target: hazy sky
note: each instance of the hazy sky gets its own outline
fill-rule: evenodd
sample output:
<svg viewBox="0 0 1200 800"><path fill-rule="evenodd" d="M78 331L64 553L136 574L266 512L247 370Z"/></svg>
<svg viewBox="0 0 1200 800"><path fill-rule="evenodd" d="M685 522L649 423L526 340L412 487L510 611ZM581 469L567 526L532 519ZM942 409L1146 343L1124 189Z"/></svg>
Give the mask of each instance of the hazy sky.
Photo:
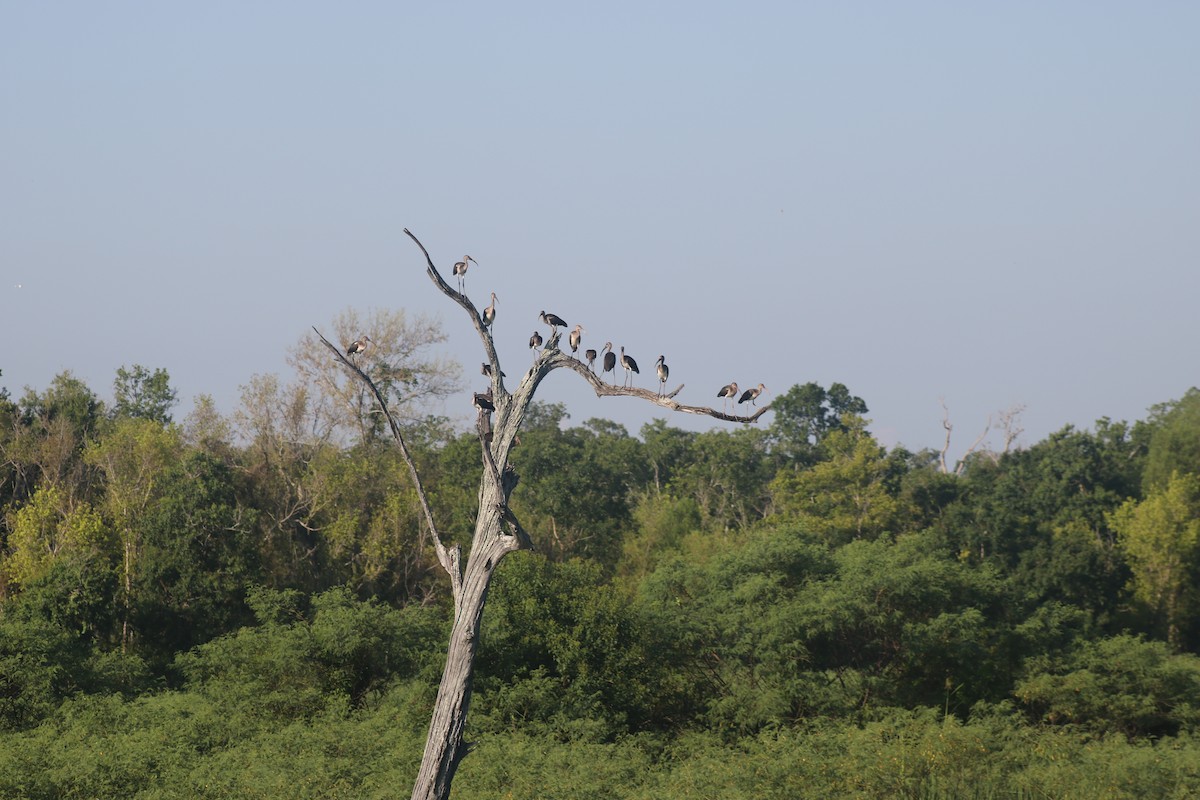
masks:
<svg viewBox="0 0 1200 800"><path fill-rule="evenodd" d="M411 228L446 269L465 252L475 256L467 287L480 306L499 294L496 339L509 376L528 365L527 340L543 307L589 329L585 342L623 344L643 365L640 386L653 387L653 359L664 352L685 403L711 402L729 380L782 392L795 383L841 381L868 403L875 433L887 444L941 446L941 397L949 404L961 450L994 411L1023 402L1026 445L1071 422L1085 427L1101 416L1132 420L1197 383L1200 316L1200 3L543 3L0 3L0 386L45 388L56 373L70 369L106 398L121 364L167 368L181 396L180 418L203 391L228 412L254 373L286 372L285 351L314 324L324 328L341 309L388 306L439 314L475 389L480 348L464 314L433 289L403 228ZM662 411L630 398L595 398L573 374L555 373L540 398L567 402L574 423L599 415L637 429ZM468 419L469 392L445 411ZM671 424L710 427L698 418L673 416Z"/></svg>

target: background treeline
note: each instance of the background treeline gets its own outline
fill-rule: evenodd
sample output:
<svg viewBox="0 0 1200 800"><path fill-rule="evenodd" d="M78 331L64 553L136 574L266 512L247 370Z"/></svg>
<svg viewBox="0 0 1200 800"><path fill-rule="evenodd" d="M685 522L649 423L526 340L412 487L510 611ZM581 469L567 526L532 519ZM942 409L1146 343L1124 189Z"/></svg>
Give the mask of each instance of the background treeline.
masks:
<svg viewBox="0 0 1200 800"><path fill-rule="evenodd" d="M1090 431L1066 428L1023 450L973 453L960 470L945 469L937 452L882 448L867 430L867 404L844 386L804 384L776 397L768 424L691 433L656 419L635 435L603 418L575 423L560 404L537 405L514 457L521 479L514 506L540 549L508 558L490 595L468 738L478 743L455 782L457 797L1188 797L1200 793L1200 395L1195 389L1131 425L1100 419ZM365 398L302 344L292 356L301 378L291 386L259 375L227 419L205 397L178 423L167 372L136 366L118 371L111 406L69 373L0 406L0 797L405 797L421 751L449 622L447 583L425 538L408 474ZM455 392L455 368L380 338L382 352L370 363L398 404L439 519L466 544L474 519L480 463L477 437L421 412L422 402ZM436 344L436 327L399 320L396 341L412 342L414 325Z"/></svg>

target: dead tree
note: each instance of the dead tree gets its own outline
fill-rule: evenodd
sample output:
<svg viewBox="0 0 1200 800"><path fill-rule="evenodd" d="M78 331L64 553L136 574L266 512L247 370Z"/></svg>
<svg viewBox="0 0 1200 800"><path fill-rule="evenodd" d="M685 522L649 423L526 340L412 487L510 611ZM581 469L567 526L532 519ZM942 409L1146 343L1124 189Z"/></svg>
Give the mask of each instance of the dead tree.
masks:
<svg viewBox="0 0 1200 800"><path fill-rule="evenodd" d="M491 396L476 395L477 425L484 468L479 489L479 506L468 559L457 545L447 547L436 525L430 506L401 430L373 379L324 337L320 338L344 366L370 389L388 423L395 442L408 465L439 562L449 576L454 604L454 616L443 675L434 707L424 754L411 797L415 800L443 800L448 797L457 766L470 749L463 736L472 687L473 669L484 606L493 572L506 554L521 549L533 549L533 543L509 507L509 498L519 479L508 458L526 413L542 380L555 369L570 369L591 385L597 396L634 396L672 411L704 415L731 422L755 423L771 406L760 407L752 416L729 415L707 407L684 405L673 400L683 386L665 395L639 388L622 388L605 384L582 361L558 349L561 332L553 330L545 346L514 390L507 390L489 326L468 297L445 282L423 244L408 229L404 230L425 255L428 275L438 289L467 312L479 336L491 371Z"/></svg>

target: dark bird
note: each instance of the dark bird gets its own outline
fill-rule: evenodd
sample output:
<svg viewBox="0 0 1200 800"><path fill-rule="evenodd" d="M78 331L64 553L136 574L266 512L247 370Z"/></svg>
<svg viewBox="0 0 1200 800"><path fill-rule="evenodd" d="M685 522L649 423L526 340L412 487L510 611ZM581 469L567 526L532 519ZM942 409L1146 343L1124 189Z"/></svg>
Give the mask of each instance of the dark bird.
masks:
<svg viewBox="0 0 1200 800"><path fill-rule="evenodd" d="M749 401L756 406L756 399L766 388L764 384L760 383L757 388L748 389L743 392L738 401L739 404Z"/></svg>
<svg viewBox="0 0 1200 800"><path fill-rule="evenodd" d="M529 347L536 350L536 349L540 348L543 343L543 339L539 332L535 331L529 341Z"/></svg>
<svg viewBox="0 0 1200 800"><path fill-rule="evenodd" d="M660 384L660 397L665 393L665 385L669 376L669 368L666 364L664 355L660 355L657 360L656 365L656 369Z"/></svg>
<svg viewBox="0 0 1200 800"><path fill-rule="evenodd" d="M488 363L485 362L481 364L481 374L487 377L492 377L493 373L492 366ZM500 375L502 377L506 377L506 375L501 369Z"/></svg>
<svg viewBox="0 0 1200 800"><path fill-rule="evenodd" d="M540 315L542 322L552 327L552 330L561 327L566 327L567 323L560 317L552 313L548 313L543 310Z"/></svg>
<svg viewBox="0 0 1200 800"><path fill-rule="evenodd" d="M577 324L569 335L569 342L571 347L572 353L576 353L580 344L583 330L581 325Z"/></svg>
<svg viewBox="0 0 1200 800"><path fill-rule="evenodd" d="M738 390L738 386L736 382L733 382L721 388L716 397L722 398L726 398L725 403L727 408L728 399L737 397Z"/></svg>
<svg viewBox="0 0 1200 800"><path fill-rule="evenodd" d="M347 355L355 355L364 352L371 343L372 343L368 336L362 335L360 338L351 343L346 349Z"/></svg>
<svg viewBox="0 0 1200 800"><path fill-rule="evenodd" d="M585 357L588 363L589 370L594 371L594 363L597 356L597 350L588 348L585 352Z"/></svg>
<svg viewBox="0 0 1200 800"><path fill-rule="evenodd" d="M621 353L620 359L622 367L625 369L630 386L632 386L632 374L636 373L640 374L638 366L636 362L632 357L625 354L623 345L620 349Z"/></svg>
<svg viewBox="0 0 1200 800"><path fill-rule="evenodd" d="M493 291L491 294L491 303L483 311L482 317L485 327L490 327L495 319L495 304L497 297Z"/></svg>
<svg viewBox="0 0 1200 800"><path fill-rule="evenodd" d="M604 349L603 365L602 372L614 372L614 386L615 384L615 376L616 354L612 352L612 342L606 342Z"/></svg>
<svg viewBox="0 0 1200 800"><path fill-rule="evenodd" d="M474 393L473 398L473 405L481 411L486 412L492 412L496 410L492 398L492 393L490 389L484 393Z"/></svg>
<svg viewBox="0 0 1200 800"><path fill-rule="evenodd" d="M464 255L463 260L456 262L453 267L453 273L458 279L460 292L465 289L465 275L470 263L479 264L470 255Z"/></svg>

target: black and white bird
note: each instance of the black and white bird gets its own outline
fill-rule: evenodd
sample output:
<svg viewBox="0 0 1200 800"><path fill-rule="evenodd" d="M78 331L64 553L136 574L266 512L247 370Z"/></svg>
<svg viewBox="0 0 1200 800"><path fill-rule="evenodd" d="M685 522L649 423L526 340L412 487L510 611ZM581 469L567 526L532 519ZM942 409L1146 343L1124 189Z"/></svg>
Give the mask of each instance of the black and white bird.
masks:
<svg viewBox="0 0 1200 800"><path fill-rule="evenodd" d="M577 324L572 330L569 336L569 343L573 354L576 353L580 344L583 330L581 325Z"/></svg>
<svg viewBox="0 0 1200 800"><path fill-rule="evenodd" d="M738 390L738 386L736 382L733 382L721 388L716 397L725 398L726 409L729 400L737 397Z"/></svg>
<svg viewBox="0 0 1200 800"><path fill-rule="evenodd" d="M485 362L481 364L481 374L487 377L492 378L493 372L491 364ZM506 375L501 369L500 375L502 377L506 377Z"/></svg>
<svg viewBox="0 0 1200 800"><path fill-rule="evenodd" d="M766 388L764 384L760 383L757 387L745 390L739 398L738 403L741 404L750 401L752 405L756 405L756 399Z"/></svg>
<svg viewBox="0 0 1200 800"><path fill-rule="evenodd" d="M483 311L482 316L483 322L485 327L490 327L494 321L495 317L495 303L497 299L496 295L493 291L491 294L491 302Z"/></svg>
<svg viewBox="0 0 1200 800"><path fill-rule="evenodd" d="M482 412L493 412L495 409L491 388L486 393L474 393L473 398L473 405Z"/></svg>
<svg viewBox="0 0 1200 800"><path fill-rule="evenodd" d="M458 279L460 293L465 289L465 275L470 263L479 264L470 255L464 255L463 260L456 262L453 267L453 273Z"/></svg>
<svg viewBox="0 0 1200 800"><path fill-rule="evenodd" d="M665 361L665 355L660 355L656 362L656 369L660 385L660 396L665 395L665 386L669 376L669 368Z"/></svg>
<svg viewBox="0 0 1200 800"><path fill-rule="evenodd" d="M364 352L372 342L367 336L361 334L360 338L351 343L346 349L347 355L355 355Z"/></svg>
<svg viewBox="0 0 1200 800"><path fill-rule="evenodd" d="M585 351L585 357L587 361L589 370L594 371L594 363L598 354L596 350L590 348Z"/></svg>
<svg viewBox="0 0 1200 800"><path fill-rule="evenodd" d="M622 367L625 369L629 385L632 386L632 375L636 373L640 374L639 368L633 357L626 355L623 346L620 347L621 354L620 359Z"/></svg>
<svg viewBox="0 0 1200 800"><path fill-rule="evenodd" d="M543 310L540 315L541 321L552 327L552 335L557 327L566 327L567 323L560 317L556 315Z"/></svg>
<svg viewBox="0 0 1200 800"><path fill-rule="evenodd" d="M615 386L615 376L616 354L612 352L612 342L606 342L604 349L604 355L602 365L602 372L614 372L614 378L613 382Z"/></svg>
<svg viewBox="0 0 1200 800"><path fill-rule="evenodd" d="M534 331L529 341L529 347L536 350L536 349L540 348L543 343L543 338L538 331Z"/></svg>

